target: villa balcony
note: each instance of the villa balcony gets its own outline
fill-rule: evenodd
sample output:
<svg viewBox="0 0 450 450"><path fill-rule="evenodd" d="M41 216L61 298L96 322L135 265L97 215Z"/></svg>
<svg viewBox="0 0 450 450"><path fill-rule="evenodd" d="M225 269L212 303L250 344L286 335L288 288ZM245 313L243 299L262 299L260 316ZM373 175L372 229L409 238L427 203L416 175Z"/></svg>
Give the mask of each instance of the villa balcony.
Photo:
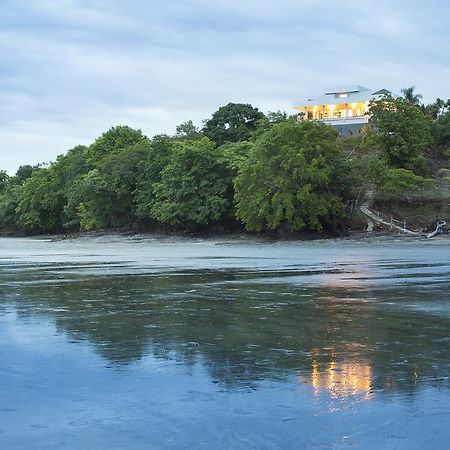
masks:
<svg viewBox="0 0 450 450"><path fill-rule="evenodd" d="M366 115L362 116L346 117L331 118L327 118L319 119L321 121L327 124L335 126L342 125L363 125L367 123L368 123L369 117Z"/></svg>

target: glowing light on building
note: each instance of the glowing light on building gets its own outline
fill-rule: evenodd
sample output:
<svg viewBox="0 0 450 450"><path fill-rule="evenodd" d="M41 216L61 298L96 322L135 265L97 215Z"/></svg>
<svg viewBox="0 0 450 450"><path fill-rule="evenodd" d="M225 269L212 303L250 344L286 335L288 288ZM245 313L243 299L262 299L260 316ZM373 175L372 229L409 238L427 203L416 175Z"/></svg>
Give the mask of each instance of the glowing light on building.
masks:
<svg viewBox="0 0 450 450"><path fill-rule="evenodd" d="M350 132L358 132L368 123L369 111L369 102L380 100L386 95L393 95L390 91L383 89L376 91L360 86L349 86L335 89L329 89L324 94L308 98L295 103L294 108L301 112L298 116L300 120L319 120L337 127L342 134L346 134Z"/></svg>

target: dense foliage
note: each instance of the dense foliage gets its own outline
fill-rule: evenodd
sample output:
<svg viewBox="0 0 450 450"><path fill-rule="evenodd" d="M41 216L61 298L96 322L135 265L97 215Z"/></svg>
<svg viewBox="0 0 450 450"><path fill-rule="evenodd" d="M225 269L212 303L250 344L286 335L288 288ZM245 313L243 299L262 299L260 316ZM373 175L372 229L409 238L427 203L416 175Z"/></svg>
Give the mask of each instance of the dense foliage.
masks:
<svg viewBox="0 0 450 450"><path fill-rule="evenodd" d="M193 228L197 225L205 225L219 220L229 203L226 198L227 186L227 168L218 156L214 144L206 137L200 140L181 142L176 145L167 164L162 171L159 183L155 184L153 189L155 198L151 213L152 217L156 220L168 224Z"/></svg>
<svg viewBox="0 0 450 450"><path fill-rule="evenodd" d="M432 129L435 145L439 151L450 157L449 151L450 149L450 100L445 101L438 99L434 104L428 106L427 112L433 114L434 121Z"/></svg>
<svg viewBox="0 0 450 450"><path fill-rule="evenodd" d="M219 145L229 142L236 142L246 140L250 138L252 132L256 130L259 121L264 118L264 114L257 109L248 104L240 104L231 103L222 107L212 115L211 119L207 120L203 129L204 134Z"/></svg>
<svg viewBox="0 0 450 450"><path fill-rule="evenodd" d="M419 173L425 171L425 150L432 144L431 133L432 122L429 116L410 101L400 98L395 99L387 98L382 101L372 103L370 109L370 130L368 134L367 141L371 147L377 149L388 164L393 167L408 169Z"/></svg>
<svg viewBox="0 0 450 450"><path fill-rule="evenodd" d="M88 146L77 146L47 165L21 166L13 177L0 170L0 229L30 233L49 233L84 230L118 229L182 231L213 229L245 229L256 232L295 232L301 230L336 232L343 229L351 208L367 180L373 180L378 189L393 192L425 186L423 175L430 175L430 154L450 157L450 102L439 101L425 106L419 103L420 97L410 88L404 91L406 99L386 98L371 105L370 127L366 137L338 137L333 127L317 122L299 122L283 113L270 113L266 116L251 105L231 103L221 108L206 121L201 131L190 120L178 126L173 136L157 135L150 139L137 130L124 126L113 127ZM370 148L366 159L354 152L358 149ZM437 166L441 174L449 167L444 163Z"/></svg>
<svg viewBox="0 0 450 450"><path fill-rule="evenodd" d="M290 231L297 231L305 228L319 231L336 222L336 218L342 218L344 213L344 202L349 192L348 179L349 172L336 141L337 134L331 127L311 122L296 123L292 122L284 122L275 125L256 139L252 145L247 159L241 164L235 181L237 214L249 230L261 231L265 229L286 229Z"/></svg>
<svg viewBox="0 0 450 450"><path fill-rule="evenodd" d="M450 161L450 100L444 101L438 98L435 102L425 105L420 102L422 96L416 93L414 87L402 89L404 97L398 98L386 97L380 101L372 103L370 110L369 130L363 140L367 146L374 150L368 166L367 176L375 183L379 195L386 197L416 195L420 191L428 191L437 189L440 181L431 179L440 177L442 166L447 167Z"/></svg>

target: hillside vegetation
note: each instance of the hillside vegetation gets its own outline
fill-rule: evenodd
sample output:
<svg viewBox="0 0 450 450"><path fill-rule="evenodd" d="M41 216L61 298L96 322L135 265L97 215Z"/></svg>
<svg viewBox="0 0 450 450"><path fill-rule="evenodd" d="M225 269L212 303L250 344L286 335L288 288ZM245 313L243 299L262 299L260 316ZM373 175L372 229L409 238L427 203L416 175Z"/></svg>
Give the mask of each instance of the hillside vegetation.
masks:
<svg viewBox="0 0 450 450"><path fill-rule="evenodd" d="M56 161L46 164L21 166L13 177L0 170L0 229L4 232L36 234L76 232L82 230L116 230L186 232L207 231L213 232L240 231L286 234L309 232L320 234L344 234L348 229L364 225L355 211L370 190L376 206L395 215L418 214L417 204L427 209L427 213L414 218L419 226L447 213L450 197L450 101L438 100L430 105L422 106L412 90L402 99L387 98L372 104L369 125L359 136L339 137L333 128L318 122L301 122L282 113L263 114L251 105L231 103L221 108L199 129L190 121L178 126L174 135L157 135L149 139L139 131L122 124L110 129L88 146L78 146L57 157Z"/></svg>

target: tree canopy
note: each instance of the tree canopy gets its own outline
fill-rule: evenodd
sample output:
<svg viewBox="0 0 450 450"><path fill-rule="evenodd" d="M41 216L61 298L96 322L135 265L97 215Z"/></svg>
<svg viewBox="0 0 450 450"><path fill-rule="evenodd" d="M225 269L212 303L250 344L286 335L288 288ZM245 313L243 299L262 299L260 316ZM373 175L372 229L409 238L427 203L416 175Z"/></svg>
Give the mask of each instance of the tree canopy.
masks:
<svg viewBox="0 0 450 450"><path fill-rule="evenodd" d="M161 134L149 139L139 130L123 125L116 126L99 136L91 145L74 147L49 164L22 165L12 177L0 169L0 232L14 230L30 233L52 233L66 231L110 229L175 230L222 229L246 229L253 232L335 231L342 228L351 211L348 207L357 196L355 186L361 187L368 178L380 192L389 191L395 196L402 190L429 185L422 176L431 172L433 166L447 174L450 155L450 101L437 100L429 105L421 105L413 87L404 91L406 98L385 98L371 104L368 133L360 137L338 137L333 127L314 121L297 122L296 118L281 112L264 114L251 105L231 103L218 109L200 130L190 121L180 124L172 135ZM353 151L365 146L360 153Z"/></svg>
<svg viewBox="0 0 450 450"><path fill-rule="evenodd" d="M179 139L191 139L189 140L197 139L201 137L201 132L194 124L190 119L189 121L179 124L176 128L176 130L175 137Z"/></svg>
<svg viewBox="0 0 450 450"><path fill-rule="evenodd" d="M394 99L390 97L386 97L380 101L372 102L370 106L370 128L367 138L368 145L378 150L387 163L392 167L408 169L421 174L425 169L425 152L432 144L431 128L432 124L430 117L425 114L422 109L418 108L409 101L401 98Z"/></svg>
<svg viewBox="0 0 450 450"><path fill-rule="evenodd" d="M432 105L434 108L435 120L432 128L435 145L439 151L443 152L448 154L447 156L450 158L450 138L450 99L444 102L443 100L437 99L436 103Z"/></svg>
<svg viewBox="0 0 450 450"><path fill-rule="evenodd" d="M344 214L344 200L348 190L348 171L336 141L337 134L332 127L312 122L285 122L276 124L254 142L250 149L249 156L242 164L235 180L237 216L243 221L247 229L257 231L285 228L291 231L306 229L320 231Z"/></svg>
<svg viewBox="0 0 450 450"><path fill-rule="evenodd" d="M141 130L137 130L128 126L120 125L112 128L95 140L95 142L87 149L86 154L87 158L91 164L95 164L104 157L110 155L121 152L124 148L132 146L147 138L142 134Z"/></svg>
<svg viewBox="0 0 450 450"><path fill-rule="evenodd" d="M151 215L158 221L188 228L194 228L199 225L204 225L219 220L229 203L226 198L227 186L227 179L224 175L227 169L217 156L214 145L207 137L200 140L180 142L175 147L167 166L162 170L160 182L154 185L155 199Z"/></svg>
<svg viewBox="0 0 450 450"><path fill-rule="evenodd" d="M416 88L415 86L412 86L401 89L401 91L405 100L409 103L414 106L420 106L421 104L421 99L423 98L421 94L416 93Z"/></svg>
<svg viewBox="0 0 450 450"><path fill-rule="evenodd" d="M221 145L227 142L235 142L247 140L250 138L252 132L256 130L259 121L264 118L264 114L254 107L249 104L230 103L225 106L221 107L212 115L211 119L207 120L203 129L203 133L218 145Z"/></svg>

